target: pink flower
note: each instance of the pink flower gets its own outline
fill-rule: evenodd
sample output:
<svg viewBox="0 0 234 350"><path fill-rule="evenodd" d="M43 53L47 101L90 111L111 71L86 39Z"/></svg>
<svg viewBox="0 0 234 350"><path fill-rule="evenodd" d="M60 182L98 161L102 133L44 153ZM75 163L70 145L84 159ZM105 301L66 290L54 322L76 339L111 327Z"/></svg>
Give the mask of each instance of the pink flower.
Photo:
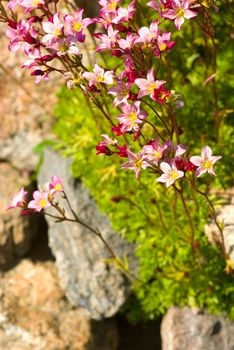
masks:
<svg viewBox="0 0 234 350"><path fill-rule="evenodd" d="M136 178L139 178L141 169L145 169L151 165L147 162L147 158L145 156L145 152L143 151L141 151L136 154L132 152L129 150L127 150L127 154L129 159L129 161L122 165L121 168L127 169L134 170L136 175Z"/></svg>
<svg viewBox="0 0 234 350"><path fill-rule="evenodd" d="M15 52L19 49L22 48L26 54L31 50L31 46L37 43L36 36L37 38L38 33L33 29L31 24L23 19L16 23L12 21L9 24L8 31L7 29L6 35L11 41L10 40L9 49L10 51Z"/></svg>
<svg viewBox="0 0 234 350"><path fill-rule="evenodd" d="M105 139L102 141L103 146L104 145L109 145L113 146L118 144L118 140L115 139L110 137L107 135L105 134L100 135Z"/></svg>
<svg viewBox="0 0 234 350"><path fill-rule="evenodd" d="M183 144L180 144L176 146L175 151L175 157L178 157L184 154L185 153L187 149L186 148Z"/></svg>
<svg viewBox="0 0 234 350"><path fill-rule="evenodd" d="M125 51L123 52L129 52L131 48L132 49L136 42L138 38L136 37L138 36L133 36L133 34L132 33L128 33L126 37L126 39L119 39L118 42L119 47L123 50Z"/></svg>
<svg viewBox="0 0 234 350"><path fill-rule="evenodd" d="M114 100L114 105L115 107L119 105L121 103L127 103L127 100L129 96L129 92L125 84L121 81L119 81L116 86L111 88L108 90L108 94L110 94L116 96L116 97Z"/></svg>
<svg viewBox="0 0 234 350"><path fill-rule="evenodd" d="M49 42L50 44L54 42L60 38L63 34L63 29L64 27L60 20L59 15L59 13L55 13L51 20L52 21L48 21L42 22L43 31L44 29L45 33L48 33L42 38L41 42L45 44Z"/></svg>
<svg viewBox="0 0 234 350"><path fill-rule="evenodd" d="M25 203L25 198L28 192L24 191L24 188L21 188L19 192L13 196L10 203L7 208L7 210L12 209L18 207L24 207Z"/></svg>
<svg viewBox="0 0 234 350"><path fill-rule="evenodd" d="M154 52L156 57L160 55L162 53L166 52L170 49L175 45L175 41L170 41L171 32L166 32L161 35L158 35L157 41L157 45L154 49Z"/></svg>
<svg viewBox="0 0 234 350"><path fill-rule="evenodd" d="M116 117L122 125L121 126L121 131L125 133L132 130L136 131L139 129L139 125L142 124L143 119L148 115L148 113L144 111L140 110L140 105L141 103L142 102L138 101L130 105L131 104L126 103L123 103L121 107L123 112L123 114L122 114L117 117Z"/></svg>
<svg viewBox="0 0 234 350"><path fill-rule="evenodd" d="M185 19L189 19L194 17L197 16L197 13L190 10L191 1L189 0L171 0L172 8L167 10L163 13L163 17L166 18L173 20L177 29L180 30L181 27L185 20Z"/></svg>
<svg viewBox="0 0 234 350"><path fill-rule="evenodd" d="M8 6L11 11L18 5L21 6L21 4L22 0L11 0L8 2Z"/></svg>
<svg viewBox="0 0 234 350"><path fill-rule="evenodd" d="M174 162L171 166L167 163L165 162L160 163L160 167L163 172L163 174L157 179L157 183L158 182L166 183L166 186L167 188L174 183L177 179L182 177L184 176L184 172L177 169L177 168Z"/></svg>
<svg viewBox="0 0 234 350"><path fill-rule="evenodd" d="M108 84L108 85L113 83L113 73L114 72L110 71L105 72L103 68L102 68L97 64L95 64L94 68L94 72L85 72L83 73L83 77L89 80L89 86L95 85L99 83L101 83Z"/></svg>
<svg viewBox="0 0 234 350"><path fill-rule="evenodd" d="M128 8L125 8L121 7L117 9L117 15L112 21L112 23L117 24L118 24L122 22L128 22L132 19L134 15L136 10L135 6L136 0L134 0L129 4Z"/></svg>
<svg viewBox="0 0 234 350"><path fill-rule="evenodd" d="M165 145L165 144L161 146L158 140L153 140L155 141L151 141L150 144L144 146L143 148L145 152L145 154L148 160L151 161L152 161L157 167L160 160L163 156L164 151L167 149L167 145Z"/></svg>
<svg viewBox="0 0 234 350"><path fill-rule="evenodd" d="M61 56L65 55L66 54L78 56L80 55L80 50L75 46L73 41L71 41L71 36L70 36L63 38L59 38L55 41L53 41L47 45L47 49L51 49L54 50L56 55Z"/></svg>
<svg viewBox="0 0 234 350"><path fill-rule="evenodd" d="M49 188L50 194L54 194L56 192L63 192L64 190L62 183L62 179L61 179L56 176L52 176L51 182L49 184Z"/></svg>
<svg viewBox="0 0 234 350"><path fill-rule="evenodd" d="M102 41L102 43L96 48L96 52L100 51L101 50L112 49L116 47L118 36L119 31L118 30L114 30L112 26L109 26L107 30L107 34L96 33L95 36L96 37Z"/></svg>
<svg viewBox="0 0 234 350"><path fill-rule="evenodd" d="M45 3L45 1L43 0L22 0L21 2L21 6L22 6L26 9L25 12L26 13L31 12L31 11L44 5Z"/></svg>
<svg viewBox="0 0 234 350"><path fill-rule="evenodd" d="M139 37L137 41L137 42L150 43L151 43L157 39L158 35L158 24L157 20L154 20L150 25L150 27L141 27L138 32Z"/></svg>
<svg viewBox="0 0 234 350"><path fill-rule="evenodd" d="M83 9L79 9L73 16L69 14L65 15L64 18L65 25L66 31L67 34L70 35L74 36L79 42L84 42L85 38L85 35L83 34L83 30L89 25L93 23L93 22L94 21L89 18L82 19L83 12L84 10Z"/></svg>
<svg viewBox="0 0 234 350"><path fill-rule="evenodd" d="M196 176L198 177L204 173L208 172L209 173L215 176L216 176L216 173L214 171L213 166L218 160L222 158L222 156L212 156L212 151L210 147L208 146L206 146L202 148L201 157L197 156L192 156L190 159L191 163L192 163L198 167L196 171Z"/></svg>
<svg viewBox="0 0 234 350"><path fill-rule="evenodd" d="M100 6L101 6L106 10L111 13L112 12L114 12L115 14L118 4L123 0L100 0L98 1Z"/></svg>
<svg viewBox="0 0 234 350"><path fill-rule="evenodd" d="M34 211L39 212L42 210L47 208L51 206L51 204L48 198L49 194L49 192L34 191L33 196L34 200L32 200L28 203L28 207L29 209L33 209Z"/></svg>
<svg viewBox="0 0 234 350"><path fill-rule="evenodd" d="M153 98L155 89L159 89L166 81L162 80L155 80L154 75L154 71L152 67L148 72L147 75L147 79L145 79L139 78L135 80L135 84L140 88L140 90L138 94L138 98L140 98L144 96L149 95Z"/></svg>

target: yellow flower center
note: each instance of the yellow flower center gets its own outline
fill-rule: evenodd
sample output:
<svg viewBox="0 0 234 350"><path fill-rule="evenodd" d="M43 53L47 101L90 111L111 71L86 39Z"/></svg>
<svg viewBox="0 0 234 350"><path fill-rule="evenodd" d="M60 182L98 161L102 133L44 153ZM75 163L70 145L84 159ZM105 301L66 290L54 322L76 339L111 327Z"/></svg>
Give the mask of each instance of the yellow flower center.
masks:
<svg viewBox="0 0 234 350"><path fill-rule="evenodd" d="M162 156L161 152L157 151L156 152L155 150L154 155L156 158L161 158Z"/></svg>
<svg viewBox="0 0 234 350"><path fill-rule="evenodd" d="M104 81L104 77L102 76L97 76L97 81L99 82L103 82Z"/></svg>
<svg viewBox="0 0 234 350"><path fill-rule="evenodd" d="M149 92L152 94L153 93L156 88L157 90L158 84L156 82L152 82L151 84L150 82L149 88Z"/></svg>
<svg viewBox="0 0 234 350"><path fill-rule="evenodd" d="M202 164L205 169L209 169L208 170L212 168L212 162L209 160L207 160L202 163L204 164Z"/></svg>
<svg viewBox="0 0 234 350"><path fill-rule="evenodd" d="M39 202L39 206L42 208L44 208L45 207L47 203L46 199L41 199Z"/></svg>
<svg viewBox="0 0 234 350"><path fill-rule="evenodd" d="M60 191L62 189L62 185L60 184L56 184L55 186L55 190L58 191Z"/></svg>
<svg viewBox="0 0 234 350"><path fill-rule="evenodd" d="M178 175L178 173L174 170L172 170L169 175L170 175L170 176L173 180L176 179L177 179Z"/></svg>
<svg viewBox="0 0 234 350"><path fill-rule="evenodd" d="M64 44L60 46L59 49L61 52L66 52L67 51L69 47L65 44Z"/></svg>
<svg viewBox="0 0 234 350"><path fill-rule="evenodd" d="M56 28L53 32L54 36L60 36L62 34L60 29Z"/></svg>
<svg viewBox="0 0 234 350"><path fill-rule="evenodd" d="M166 49L167 45L164 43L159 43L158 46L160 51L162 51Z"/></svg>
<svg viewBox="0 0 234 350"><path fill-rule="evenodd" d="M40 0L34 0L32 3L33 7L37 7L41 2Z"/></svg>
<svg viewBox="0 0 234 350"><path fill-rule="evenodd" d="M141 159L137 159L136 161L135 159L134 165L135 167L140 168L142 167L142 160Z"/></svg>
<svg viewBox="0 0 234 350"><path fill-rule="evenodd" d="M116 1L112 1L108 6L108 10L112 10L111 11L115 10L117 3Z"/></svg>
<svg viewBox="0 0 234 350"><path fill-rule="evenodd" d="M129 118L131 122L135 122L137 119L137 114L135 112L131 112L128 117L129 117Z"/></svg>
<svg viewBox="0 0 234 350"><path fill-rule="evenodd" d="M183 17L184 15L184 10L183 9L179 9L176 11L177 17Z"/></svg>
<svg viewBox="0 0 234 350"><path fill-rule="evenodd" d="M73 30L76 32L80 31L82 27L82 24L79 22L75 22L73 25Z"/></svg>

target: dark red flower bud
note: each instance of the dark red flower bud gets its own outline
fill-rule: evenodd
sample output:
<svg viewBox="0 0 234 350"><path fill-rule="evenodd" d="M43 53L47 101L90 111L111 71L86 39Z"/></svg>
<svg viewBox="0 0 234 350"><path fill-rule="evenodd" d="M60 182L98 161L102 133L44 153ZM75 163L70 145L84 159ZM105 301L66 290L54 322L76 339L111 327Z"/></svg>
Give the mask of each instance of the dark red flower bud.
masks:
<svg viewBox="0 0 234 350"><path fill-rule="evenodd" d="M117 30L119 30L120 32L124 32L123 33L128 31L128 28L127 28L123 25L120 23L116 25Z"/></svg>
<svg viewBox="0 0 234 350"><path fill-rule="evenodd" d="M32 211L30 210L24 209L26 210L22 210L21 213L21 215L26 216L33 214L32 213Z"/></svg>
<svg viewBox="0 0 234 350"><path fill-rule="evenodd" d="M17 27L17 22L10 19L8 20L8 24L12 29L16 29Z"/></svg>
<svg viewBox="0 0 234 350"><path fill-rule="evenodd" d="M130 92L129 95L128 100L135 101L137 100L137 94L136 94L132 92Z"/></svg>
<svg viewBox="0 0 234 350"><path fill-rule="evenodd" d="M111 52L112 57L113 56L120 57L124 54L123 53L121 50L117 49L113 50Z"/></svg>
<svg viewBox="0 0 234 350"><path fill-rule="evenodd" d="M125 157L127 158L128 156L127 151L127 147L126 145L122 146L118 145L117 148L118 146L119 152L116 154L121 157Z"/></svg>
<svg viewBox="0 0 234 350"><path fill-rule="evenodd" d="M30 35L31 34L26 33L23 37L24 41L32 45L37 43L37 40Z"/></svg>
<svg viewBox="0 0 234 350"><path fill-rule="evenodd" d="M185 171L186 169L186 163L184 159L183 158L179 158L175 160L176 168L181 171Z"/></svg>
<svg viewBox="0 0 234 350"><path fill-rule="evenodd" d="M109 156L113 154L113 152L105 145L100 145L102 144L96 146L97 153L96 154L96 155L101 154L109 155Z"/></svg>
<svg viewBox="0 0 234 350"><path fill-rule="evenodd" d="M123 198L120 196L113 196L111 199L112 201L117 203L121 201Z"/></svg>
<svg viewBox="0 0 234 350"><path fill-rule="evenodd" d="M186 171L195 171L197 168L197 166L196 166L192 163L189 161L185 163L185 167Z"/></svg>
<svg viewBox="0 0 234 350"><path fill-rule="evenodd" d="M42 20L43 19L38 16L31 16L28 20L29 23L32 24L37 22L41 22Z"/></svg>
<svg viewBox="0 0 234 350"><path fill-rule="evenodd" d="M115 133L117 135L115 136L119 136L123 135L123 132L121 130L122 124L118 124L118 125L112 128L111 131Z"/></svg>
<svg viewBox="0 0 234 350"><path fill-rule="evenodd" d="M31 76L42 76L46 73L45 72L39 69L37 69L31 72Z"/></svg>

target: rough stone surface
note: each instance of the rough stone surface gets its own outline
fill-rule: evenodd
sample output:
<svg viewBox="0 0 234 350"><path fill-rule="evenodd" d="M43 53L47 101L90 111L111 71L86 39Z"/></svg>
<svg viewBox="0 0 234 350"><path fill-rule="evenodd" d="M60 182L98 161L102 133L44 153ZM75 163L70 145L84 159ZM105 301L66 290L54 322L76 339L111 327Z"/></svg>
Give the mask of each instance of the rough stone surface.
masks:
<svg viewBox="0 0 234 350"><path fill-rule="evenodd" d="M164 318L161 326L162 350L234 350L234 322L231 321L222 316L211 315L203 311L196 309L191 309L187 307L182 308L172 307L168 311Z"/></svg>
<svg viewBox="0 0 234 350"><path fill-rule="evenodd" d="M80 308L75 310L71 308L64 297L64 293L59 286L56 269L52 262L40 263L34 264L28 260L24 260L13 269L0 277L0 349L3 350L72 350L117 350L118 338L115 322L112 320L108 320L95 324L90 320L86 310Z"/></svg>
<svg viewBox="0 0 234 350"><path fill-rule="evenodd" d="M35 170L39 160L39 155L33 152L33 148L37 145L42 141L42 137L36 132L30 131L20 131L10 138L4 140L0 140L0 160L9 162L12 166L20 170L31 171Z"/></svg>
<svg viewBox="0 0 234 350"><path fill-rule="evenodd" d="M56 224L53 219L47 217L49 225L49 240L51 249L56 259L56 263L59 273L61 281L67 297L75 305L79 305L89 310L90 314L93 319L100 319L103 317L110 317L116 313L125 301L129 291L129 284L121 271L117 270L113 264L108 264L105 259L110 257L106 249L100 239L83 227L75 223L69 223L67 222ZM89 224L92 228L99 228L103 235L118 256L132 255L134 249L117 235L113 230L110 223L105 215L100 213L97 208L88 191L82 183L75 182L69 174L69 170L70 160L64 159L53 152L47 149L44 156L44 161L39 174L38 182L41 184L48 182L53 174L62 178L65 189L72 206L81 219Z"/></svg>
<svg viewBox="0 0 234 350"><path fill-rule="evenodd" d="M14 260L25 255L29 251L32 241L35 237L40 229L40 219L37 217L22 217L19 210L14 210L6 211L6 208L13 194L18 191L20 187L30 184L27 176L23 176L8 163L0 163L0 269L5 268L10 264L14 262Z"/></svg>
<svg viewBox="0 0 234 350"><path fill-rule="evenodd" d="M222 205L218 213L217 218L219 222L224 222L224 228L223 232L226 251L231 259L234 260L234 188L231 189L219 195L225 200L225 205ZM210 242L214 244L220 243L221 239L219 232L216 225L213 222L208 225L206 225L205 230L207 236Z"/></svg>
<svg viewBox="0 0 234 350"><path fill-rule="evenodd" d="M35 79L31 77L28 71L20 67L27 57L22 53L20 51L15 54L9 52L8 47L9 41L5 34L6 28L5 24L0 23L0 39L1 45L0 68L0 103L1 101L0 116L1 125L0 132L0 140L7 139L18 133L23 131L36 130L39 134L48 132L48 127L49 121L48 117L53 111L53 107L56 101L55 93L59 83L60 76L55 75L50 81L39 84L35 84Z"/></svg>

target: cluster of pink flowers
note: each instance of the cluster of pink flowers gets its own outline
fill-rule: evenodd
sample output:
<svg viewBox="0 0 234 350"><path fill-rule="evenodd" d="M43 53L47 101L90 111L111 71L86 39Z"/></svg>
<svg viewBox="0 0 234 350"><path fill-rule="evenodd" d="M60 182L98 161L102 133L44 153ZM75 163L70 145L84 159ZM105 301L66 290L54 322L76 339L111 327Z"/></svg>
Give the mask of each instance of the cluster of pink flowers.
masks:
<svg viewBox="0 0 234 350"><path fill-rule="evenodd" d="M156 180L159 182L165 183L167 188L178 179L185 176L187 172L195 172L195 176L199 177L205 173L216 175L214 171L213 166L222 156L213 156L211 148L208 146L204 146L201 152L201 156L193 156L189 158L186 154L186 147L182 144L180 144L175 147L171 141L168 141L161 144L158 139L149 141L138 153L134 153L125 145L121 146L118 140L105 135L101 135L104 137L104 141L99 142L97 149L97 154L104 154L109 156L116 154L121 157L127 157L128 161L122 165L122 169L129 169L134 171L137 178L140 176L140 172L148 167L155 170L156 173L161 173L161 176Z"/></svg>
<svg viewBox="0 0 234 350"><path fill-rule="evenodd" d="M198 15L200 4L195 0L166 0L150 1L147 5L155 10L155 17L148 26L137 26L136 13L140 14L138 0L131 1L127 7L121 6L122 0L99 0L100 10L99 18L83 18L83 9L74 10L74 6L67 5L66 12L57 10L57 2L47 2L43 0L9 0L8 5L12 12L17 5L24 9L24 17L17 21L6 12L2 14L8 24L7 36L10 40L9 49L14 52L21 48L29 58L22 66L32 70L31 75L36 76L36 81L49 78L49 72L58 71L68 79L67 84L69 88L78 87L89 97L111 122L111 131L118 139L103 134L104 140L99 142L97 146L97 154L115 155L129 159L122 167L135 171L136 177L140 176L140 171L149 168L159 174L157 181L165 183L168 188L176 180L185 176L187 172L194 172L197 177L206 172L215 175L213 165L222 156L213 156L210 147L204 146L201 157L195 156L189 157L184 145L173 146L174 132L173 121L164 131L162 144L159 140L157 127L151 123L152 114L157 118L157 107L163 107L170 108L175 98L175 92L171 88L171 84L158 76L163 55L166 57L175 44L170 31L164 31L164 22L174 22L176 30L180 30L185 20L190 19ZM82 63L82 56L79 45L85 41L85 31L88 26L94 23L103 26L104 31L93 33L93 38L96 43L96 54L102 55L108 53L118 59L119 63L111 70L106 70L96 62L90 72ZM34 200L29 203L28 208L39 211L48 206L53 195L53 187L46 192L35 191ZM114 120L102 106L101 98L102 94L111 101L117 110ZM12 207L16 202L20 206L24 203L25 191L22 189L12 202ZM140 148L137 154L129 148L137 148L130 145L138 139ZM155 135L144 133L145 125L150 127ZM52 64L55 59L62 64L62 69Z"/></svg>
<svg viewBox="0 0 234 350"><path fill-rule="evenodd" d="M35 1L27 0L12 0L7 4L12 11L17 6L23 7L26 17L21 19L17 22L14 18L7 17L8 28L6 35L10 40L9 49L14 52L22 49L29 58L23 63L22 67L31 70L31 75L36 77L36 83L43 79L48 80L50 72L56 70L65 73L67 69L65 64L66 58L62 56L76 57L80 58L81 54L77 44L84 42L85 38L84 29L94 21L88 18L83 19L83 9L79 9L73 14L69 13L62 15L58 11L52 15L48 5L42 0ZM60 70L47 64L57 58L62 62L65 68ZM37 9L37 15L34 14Z"/></svg>
<svg viewBox="0 0 234 350"><path fill-rule="evenodd" d="M62 180L56 176L52 176L51 182L45 185L43 190L41 189L36 190L33 194L33 199L27 202L26 197L27 199L28 192L21 188L19 192L13 196L10 203L7 208L8 210L20 207L19 208L23 209L23 214L28 214L32 212L40 212L52 206L55 195L58 192L65 192L62 184Z"/></svg>

